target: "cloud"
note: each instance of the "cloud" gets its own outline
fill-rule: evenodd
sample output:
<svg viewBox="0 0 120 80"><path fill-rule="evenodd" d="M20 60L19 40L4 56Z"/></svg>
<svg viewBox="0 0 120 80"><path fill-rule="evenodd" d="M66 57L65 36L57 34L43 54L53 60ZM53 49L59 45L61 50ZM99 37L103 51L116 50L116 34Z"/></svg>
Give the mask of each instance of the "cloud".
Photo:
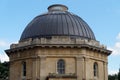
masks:
<svg viewBox="0 0 120 80"><path fill-rule="evenodd" d="M118 70L110 70L108 71L109 75L117 74L118 72Z"/></svg>
<svg viewBox="0 0 120 80"><path fill-rule="evenodd" d="M118 40L120 40L120 32L116 38Z"/></svg>
<svg viewBox="0 0 120 80"><path fill-rule="evenodd" d="M0 60L1 62L8 61L9 61L9 57L4 53L0 53Z"/></svg>
<svg viewBox="0 0 120 80"><path fill-rule="evenodd" d="M119 33L116 38L116 42L115 42L114 46L110 47L107 48L110 50L112 50L112 55L120 55L120 33Z"/></svg>
<svg viewBox="0 0 120 80"><path fill-rule="evenodd" d="M8 42L2 39L0 39L0 60L1 62L8 61L9 61L9 59L5 52L3 51L8 48L9 48L10 44L10 42Z"/></svg>
<svg viewBox="0 0 120 80"><path fill-rule="evenodd" d="M7 47L11 44L3 40L0 40L0 48L3 47Z"/></svg>
<svg viewBox="0 0 120 80"><path fill-rule="evenodd" d="M8 61L9 61L9 57L7 55L4 51L4 50L9 49L11 43L19 43L15 41L14 42L6 41L2 39L0 39L0 60L1 62Z"/></svg>

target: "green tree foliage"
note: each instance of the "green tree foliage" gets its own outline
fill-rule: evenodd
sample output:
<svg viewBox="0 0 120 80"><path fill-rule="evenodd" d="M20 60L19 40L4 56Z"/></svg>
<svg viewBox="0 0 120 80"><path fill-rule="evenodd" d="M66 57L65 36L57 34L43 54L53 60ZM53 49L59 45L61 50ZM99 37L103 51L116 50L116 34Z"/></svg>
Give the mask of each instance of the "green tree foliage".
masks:
<svg viewBox="0 0 120 80"><path fill-rule="evenodd" d="M120 70L119 68L118 76L118 80L120 80Z"/></svg>
<svg viewBox="0 0 120 80"><path fill-rule="evenodd" d="M9 70L9 62L7 62L1 63L0 61L0 80L8 80Z"/></svg>
<svg viewBox="0 0 120 80"><path fill-rule="evenodd" d="M117 78L117 74L113 74L115 75L110 75L108 76L108 80L119 80Z"/></svg>

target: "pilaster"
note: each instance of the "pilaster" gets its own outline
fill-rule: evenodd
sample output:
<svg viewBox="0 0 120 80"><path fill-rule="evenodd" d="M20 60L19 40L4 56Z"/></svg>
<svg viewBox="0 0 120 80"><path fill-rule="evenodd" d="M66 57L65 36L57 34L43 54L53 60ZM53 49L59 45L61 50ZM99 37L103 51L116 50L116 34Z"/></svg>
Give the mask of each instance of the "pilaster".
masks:
<svg viewBox="0 0 120 80"><path fill-rule="evenodd" d="M79 56L77 57L76 58L76 70L77 76L77 80L84 80L85 78L85 60L83 56L81 56L83 57Z"/></svg>
<svg viewBox="0 0 120 80"><path fill-rule="evenodd" d="M33 58L32 63L32 77L33 75L32 79L35 80L36 80L37 76L37 64L38 66L37 62L37 58Z"/></svg>
<svg viewBox="0 0 120 80"><path fill-rule="evenodd" d="M46 57L44 56L39 56L40 58L40 80L45 80L47 75L46 72Z"/></svg>
<svg viewBox="0 0 120 80"><path fill-rule="evenodd" d="M103 67L104 65L103 69L104 67L104 80L108 80L108 63L107 62L103 62Z"/></svg>

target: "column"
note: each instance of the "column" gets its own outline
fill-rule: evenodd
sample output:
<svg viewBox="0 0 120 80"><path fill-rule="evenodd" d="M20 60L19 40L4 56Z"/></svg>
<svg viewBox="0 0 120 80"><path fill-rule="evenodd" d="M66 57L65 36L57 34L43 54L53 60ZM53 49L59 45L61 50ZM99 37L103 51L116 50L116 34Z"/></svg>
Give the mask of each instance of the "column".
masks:
<svg viewBox="0 0 120 80"><path fill-rule="evenodd" d="M36 56L34 59L33 57L32 66L32 80L36 80L37 76L37 61Z"/></svg>
<svg viewBox="0 0 120 80"><path fill-rule="evenodd" d="M31 58L33 58L32 61L32 65L31 63L32 67L32 73L31 71L32 75L32 80L40 80L40 74L39 76L40 72L40 57L39 56L35 56Z"/></svg>
<svg viewBox="0 0 120 80"><path fill-rule="evenodd" d="M103 62L104 70L104 80L108 80L108 63L107 62Z"/></svg>
<svg viewBox="0 0 120 80"><path fill-rule="evenodd" d="M84 80L85 78L85 64L84 57L76 57L76 70L77 76L77 80Z"/></svg>
<svg viewBox="0 0 120 80"><path fill-rule="evenodd" d="M38 64L36 65L37 67L36 66L37 70L37 76L36 80L40 80L40 57L38 55L36 63Z"/></svg>
<svg viewBox="0 0 120 80"><path fill-rule="evenodd" d="M40 80L46 80L47 75L46 74L46 57L44 56L40 56Z"/></svg>

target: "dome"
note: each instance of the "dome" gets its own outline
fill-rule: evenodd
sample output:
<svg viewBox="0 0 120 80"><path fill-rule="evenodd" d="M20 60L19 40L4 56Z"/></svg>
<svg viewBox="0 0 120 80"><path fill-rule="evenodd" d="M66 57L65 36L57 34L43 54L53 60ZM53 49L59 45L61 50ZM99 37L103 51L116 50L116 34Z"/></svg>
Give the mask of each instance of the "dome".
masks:
<svg viewBox="0 0 120 80"><path fill-rule="evenodd" d="M95 40L95 38L94 34L89 26L83 19L78 16L67 11L69 9L66 6L58 4L54 5L48 7L48 12L40 15L34 18L27 26L23 32L21 36L20 41L22 41L30 38L34 39L35 38L51 38L53 36L68 36L72 38L83 38Z"/></svg>

